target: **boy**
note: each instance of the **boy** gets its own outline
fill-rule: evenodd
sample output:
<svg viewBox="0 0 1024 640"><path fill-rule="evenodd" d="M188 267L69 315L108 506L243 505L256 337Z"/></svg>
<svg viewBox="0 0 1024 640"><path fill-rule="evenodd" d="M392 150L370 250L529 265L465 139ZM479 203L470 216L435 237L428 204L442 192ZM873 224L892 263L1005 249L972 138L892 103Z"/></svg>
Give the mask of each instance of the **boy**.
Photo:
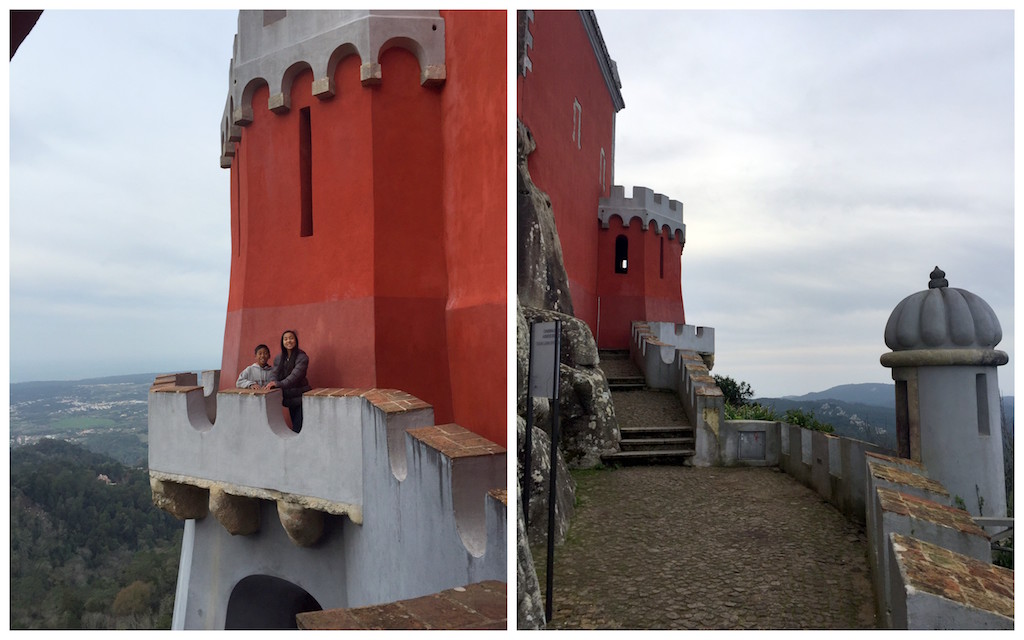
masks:
<svg viewBox="0 0 1024 640"><path fill-rule="evenodd" d="M241 372L236 383L236 387L241 388L265 389L268 383L274 380L274 368L268 364L270 357L270 350L265 344L259 344L255 349L256 362L245 369Z"/></svg>

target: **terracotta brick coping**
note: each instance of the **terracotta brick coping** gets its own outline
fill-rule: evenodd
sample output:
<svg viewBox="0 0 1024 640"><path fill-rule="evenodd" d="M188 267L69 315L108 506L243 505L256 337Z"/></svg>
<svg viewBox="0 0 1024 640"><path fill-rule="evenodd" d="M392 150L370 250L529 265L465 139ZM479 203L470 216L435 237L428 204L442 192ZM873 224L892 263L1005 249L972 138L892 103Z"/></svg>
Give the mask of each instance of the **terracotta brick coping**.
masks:
<svg viewBox="0 0 1024 640"><path fill-rule="evenodd" d="M925 592L972 607L1014 618L1014 572L952 551L931 543L898 534L893 534L894 549L901 565L908 585Z"/></svg>
<svg viewBox="0 0 1024 640"><path fill-rule="evenodd" d="M354 630L455 629L507 629L507 583L496 581L486 581L443 591L435 594L379 605L347 609L338 609L301 613L295 616L300 630Z"/></svg>
<svg viewBox="0 0 1024 640"><path fill-rule="evenodd" d="M487 493L501 502L503 504L507 506L507 489L492 489Z"/></svg>
<svg viewBox="0 0 1024 640"><path fill-rule="evenodd" d="M927 521L968 534L980 536L987 540L991 537L977 525L966 511L943 505L933 501L920 498L888 488L880 487L877 491L882 510Z"/></svg>
<svg viewBox="0 0 1024 640"><path fill-rule="evenodd" d="M167 384L154 384L150 389L151 392L172 393L186 393L197 390L203 390L204 386L190 385L183 385L179 386L172 383Z"/></svg>
<svg viewBox="0 0 1024 640"><path fill-rule="evenodd" d="M865 456L876 458L886 462L912 467L918 469L923 473L925 469L921 463L908 458L904 458L887 455L876 452L866 451Z"/></svg>
<svg viewBox="0 0 1024 640"><path fill-rule="evenodd" d="M501 454L507 452L504 448L456 424L447 424L409 429L407 433L412 437L437 450L451 459L463 457Z"/></svg>
<svg viewBox="0 0 1024 640"><path fill-rule="evenodd" d="M901 468L878 462L868 460L869 472L873 477L890 482L931 492L948 497L949 493L942 484L921 474Z"/></svg>
<svg viewBox="0 0 1024 640"><path fill-rule="evenodd" d="M421 409L430 409L431 405L406 392L392 389L320 388L305 392L304 396L321 397L361 397L369 401L382 411L386 413L398 413ZM152 386L150 390L156 392L162 392L185 393L203 389L203 386L177 386L173 384L161 384ZM218 394L247 395L266 395L276 390L241 388L230 388L218 391Z"/></svg>

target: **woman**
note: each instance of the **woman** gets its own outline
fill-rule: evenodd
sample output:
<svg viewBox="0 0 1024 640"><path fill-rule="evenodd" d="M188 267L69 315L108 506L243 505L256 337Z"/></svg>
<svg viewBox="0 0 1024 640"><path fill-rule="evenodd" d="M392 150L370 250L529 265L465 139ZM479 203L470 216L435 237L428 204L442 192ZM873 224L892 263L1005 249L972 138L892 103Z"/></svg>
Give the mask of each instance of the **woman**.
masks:
<svg viewBox="0 0 1024 640"><path fill-rule="evenodd" d="M309 360L307 354L299 348L297 334L292 330L287 330L281 336L281 354L275 358L274 363L275 380L268 383L265 388L281 388L283 393L282 404L288 408L294 432L299 432L302 427L302 394L311 389L306 376Z"/></svg>

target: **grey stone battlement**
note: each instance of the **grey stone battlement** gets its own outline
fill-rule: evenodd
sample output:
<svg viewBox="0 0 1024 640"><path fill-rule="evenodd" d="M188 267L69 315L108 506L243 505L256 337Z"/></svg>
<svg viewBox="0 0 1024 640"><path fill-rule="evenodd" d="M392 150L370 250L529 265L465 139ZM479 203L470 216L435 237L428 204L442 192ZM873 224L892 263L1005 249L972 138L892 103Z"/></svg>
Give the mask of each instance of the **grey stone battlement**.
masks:
<svg viewBox="0 0 1024 640"><path fill-rule="evenodd" d="M483 513L487 490L505 487L505 449L456 425L435 425L432 406L404 392L380 389L314 389L303 396L303 431L294 434L284 422L280 390L227 389L216 394L216 418L211 421L203 386L171 382L152 386L149 396L149 466L155 493L165 494L165 484L186 485L205 491L222 491L231 496L275 501L301 509L345 516L361 525L366 504L399 501L399 496L375 494L369 486L383 483L369 477L387 474L396 488L407 480L409 460L436 459L446 480L437 499L437 510L447 510L467 549L479 554L487 545ZM205 514L202 495L197 512L176 515L190 518Z"/></svg>
<svg viewBox="0 0 1024 640"><path fill-rule="evenodd" d="M290 110L290 93L293 80L303 71L311 70L313 74L312 93L318 98L325 99L335 95L334 73L340 61L351 55L358 55L360 60L360 80L364 86L378 84L383 80L379 56L391 47L401 47L413 53L420 63L422 85L433 86L444 84L446 78L444 21L436 10L376 10L284 11L244 10L239 12L238 25L229 72L229 90L222 123L222 167L229 167L234 153L232 142L241 140L241 128L253 122L252 97L258 87L268 85L269 92L268 108L278 114Z"/></svg>
<svg viewBox="0 0 1024 640"><path fill-rule="evenodd" d="M632 197L626 199L624 187L620 185L612 185L609 197L600 198L598 216L603 228L608 228L611 216L618 216L627 228L634 219L638 219L646 230L651 222L655 223L659 233L666 230L675 237L681 244L685 244L685 225L683 221L683 204L664 195L642 186L633 186Z"/></svg>

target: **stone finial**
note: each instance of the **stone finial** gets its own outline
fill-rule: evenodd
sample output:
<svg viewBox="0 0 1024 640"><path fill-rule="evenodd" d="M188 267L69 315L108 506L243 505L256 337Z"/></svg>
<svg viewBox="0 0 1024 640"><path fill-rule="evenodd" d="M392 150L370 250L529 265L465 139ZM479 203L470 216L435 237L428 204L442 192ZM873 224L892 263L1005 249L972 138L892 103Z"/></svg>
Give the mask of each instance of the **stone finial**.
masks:
<svg viewBox="0 0 1024 640"><path fill-rule="evenodd" d="M949 283L945 276L945 272L941 270L937 265L930 275L929 289L948 287Z"/></svg>

